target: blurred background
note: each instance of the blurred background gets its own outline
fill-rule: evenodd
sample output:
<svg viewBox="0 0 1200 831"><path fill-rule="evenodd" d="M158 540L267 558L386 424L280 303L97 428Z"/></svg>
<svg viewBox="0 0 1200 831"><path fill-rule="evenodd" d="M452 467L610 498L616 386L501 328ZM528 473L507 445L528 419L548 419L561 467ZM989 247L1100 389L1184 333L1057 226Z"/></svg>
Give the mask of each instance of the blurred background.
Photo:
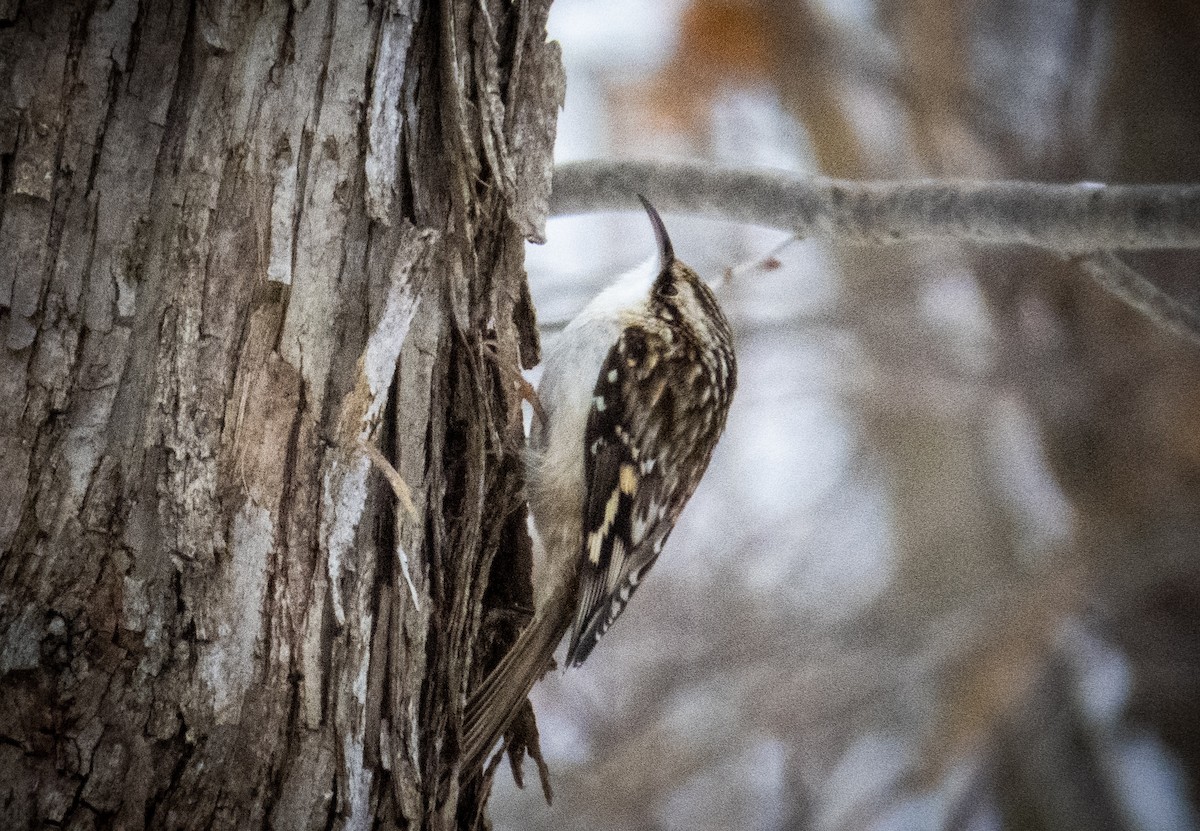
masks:
<svg viewBox="0 0 1200 831"><path fill-rule="evenodd" d="M715 281L739 341L740 385L726 436L660 561L618 624L581 670L547 676L533 696L557 799L548 809L535 784L519 792L503 767L490 808L496 828L606 829L1195 829L1200 757L1200 352L1157 331L1055 257L1029 250L922 244L878 249L788 241L781 233L667 215L677 253ZM558 157L687 157L856 178L950 177L1123 182L1200 181L1200 3L1183 0L555 0L550 35L562 42L570 86L559 126ZM528 266L541 323L550 337L615 275L653 253L645 217L609 214L550 221L547 246L529 246ZM1171 252L1128 259L1187 302L1200 304L1197 256Z"/></svg>

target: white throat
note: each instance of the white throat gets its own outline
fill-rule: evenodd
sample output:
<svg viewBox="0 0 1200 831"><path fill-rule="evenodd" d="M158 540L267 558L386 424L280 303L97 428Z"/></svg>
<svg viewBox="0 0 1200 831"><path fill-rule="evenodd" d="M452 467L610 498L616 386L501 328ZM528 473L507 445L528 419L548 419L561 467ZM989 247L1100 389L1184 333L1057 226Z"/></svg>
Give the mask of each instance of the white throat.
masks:
<svg viewBox="0 0 1200 831"><path fill-rule="evenodd" d="M591 301L577 319L586 319L605 318L616 319L620 311L627 311L648 301L651 288L660 271L659 257L655 255L619 277Z"/></svg>

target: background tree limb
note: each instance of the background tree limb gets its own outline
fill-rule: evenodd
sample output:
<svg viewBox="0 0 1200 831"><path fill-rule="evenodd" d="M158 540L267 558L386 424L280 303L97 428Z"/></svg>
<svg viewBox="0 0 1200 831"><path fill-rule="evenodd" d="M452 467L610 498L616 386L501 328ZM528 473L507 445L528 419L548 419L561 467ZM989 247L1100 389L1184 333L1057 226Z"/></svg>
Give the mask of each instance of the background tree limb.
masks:
<svg viewBox="0 0 1200 831"><path fill-rule="evenodd" d="M1175 248L1200 248L1200 185L1108 185L1097 183L1058 184L1009 181L850 181L764 169L730 169L694 161L620 161L594 160L559 165L554 173L551 215L637 208L634 194L642 193L661 209L767 226L794 233L798 237L875 245L940 239L1002 245L1031 245L1070 255L1079 253L1083 274L1165 330L1200 346L1200 311L1180 302L1112 252Z"/></svg>
<svg viewBox="0 0 1200 831"><path fill-rule="evenodd" d="M1200 185L1107 185L1092 183L1062 184L1004 181L958 181L876 182L840 180L767 169L729 169L698 161L588 161L563 164L555 168L551 215L637 208L635 193L646 195L661 211L675 211L762 225L793 232L800 237L875 244L941 239L998 244L1028 244L1068 253L1200 247Z"/></svg>

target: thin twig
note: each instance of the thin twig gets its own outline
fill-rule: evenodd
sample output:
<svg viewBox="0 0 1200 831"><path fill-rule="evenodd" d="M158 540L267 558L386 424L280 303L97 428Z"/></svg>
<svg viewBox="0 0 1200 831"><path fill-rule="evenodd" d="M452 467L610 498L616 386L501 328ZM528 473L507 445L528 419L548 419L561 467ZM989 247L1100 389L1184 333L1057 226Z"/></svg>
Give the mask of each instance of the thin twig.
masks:
<svg viewBox="0 0 1200 831"><path fill-rule="evenodd" d="M1196 345L1200 345L1200 314L1168 295L1143 275L1111 252L1101 252L1074 259L1086 273L1103 288L1166 330Z"/></svg>
<svg viewBox="0 0 1200 831"><path fill-rule="evenodd" d="M793 235L785 238L764 254L758 255L747 261L728 267L724 273L724 282L731 282L739 276L757 270L769 271L779 268L781 264L778 258L781 253L799 241L797 237Z"/></svg>

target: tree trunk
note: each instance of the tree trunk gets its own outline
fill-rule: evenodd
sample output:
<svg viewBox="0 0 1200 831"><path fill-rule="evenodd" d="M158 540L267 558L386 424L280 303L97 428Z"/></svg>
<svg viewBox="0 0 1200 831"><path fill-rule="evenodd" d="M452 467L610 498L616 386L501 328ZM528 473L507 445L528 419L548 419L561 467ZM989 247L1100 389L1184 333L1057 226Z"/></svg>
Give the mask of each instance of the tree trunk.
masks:
<svg viewBox="0 0 1200 831"><path fill-rule="evenodd" d="M496 554L505 559L494 597L520 603L529 586L519 459L522 431L513 373L537 360L537 337L522 265L524 237L538 237L546 206L555 119L564 88L557 47L544 41L548 0L362 3L343 0L245 3L7 2L0 4L0 439L0 828L352 828L475 824L485 792L460 788L454 765L463 696L480 663L481 604ZM396 497L363 448L382 449L411 491L411 507Z"/></svg>

